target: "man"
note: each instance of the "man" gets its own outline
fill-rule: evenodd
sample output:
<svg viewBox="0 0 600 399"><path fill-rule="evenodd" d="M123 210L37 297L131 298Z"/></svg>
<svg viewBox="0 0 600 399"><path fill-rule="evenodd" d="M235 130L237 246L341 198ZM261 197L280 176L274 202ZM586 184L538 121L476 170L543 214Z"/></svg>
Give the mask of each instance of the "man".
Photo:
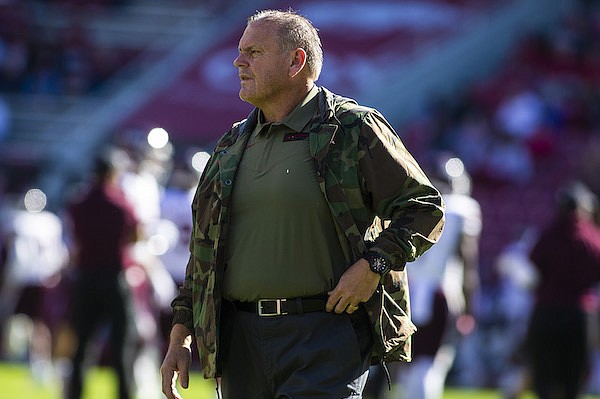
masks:
<svg viewBox="0 0 600 399"><path fill-rule="evenodd" d="M447 374L453 364L461 336L471 333L475 325L472 300L479 285L479 272L478 268L479 242L482 226L482 217L480 205L471 195L471 179L461 159L443 153L436 161L437 165L432 173L432 180L441 192L446 206L444 233L434 248L412 264L408 271L413 321L418 329L413 348L413 362L404 369L405 373L404 379L407 396L413 399L442 399Z"/></svg>
<svg viewBox="0 0 600 399"><path fill-rule="evenodd" d="M56 214L46 209L46 197L40 190L32 189L23 196L16 196L20 202L6 201L6 207L0 206L0 241L4 240L6 253L5 271L0 280L0 335L8 338L17 331L20 339L26 339L28 359L32 374L36 381L44 384L48 382L54 372L52 362L52 330L58 320L56 304L52 300L56 291L53 283L57 281L68 262L68 252L63 239L63 223ZM12 328L24 317L30 322L33 328L23 337L22 330Z"/></svg>
<svg viewBox="0 0 600 399"><path fill-rule="evenodd" d="M123 275L128 245L138 239L138 222L130 205L126 200L118 185L118 166L116 153L99 156L94 165L94 181L89 189L70 203L67 210L73 237L72 256L76 271L73 293L73 325L77 339L77 346L72 362L72 371L66 387L66 399L81 399L83 388L85 357L89 344L100 324L108 322L110 326L110 347L114 368L118 382L118 398L125 399L132 397L132 386L130 374L132 351L130 301L130 293Z"/></svg>
<svg viewBox="0 0 600 399"><path fill-rule="evenodd" d="M414 262L407 271L410 289L411 317L417 328L413 341L413 361L409 364L399 364L394 370L406 398L414 399L442 399L447 374L453 364L461 334L470 333L474 326L471 299L479 284L478 265L479 241L482 225L482 217L479 203L471 196L471 179L461 160L447 153L435 155L430 177L441 192L446 206L444 232L434 247ZM367 391L374 398L384 397L382 372L375 372L370 375Z"/></svg>
<svg viewBox="0 0 600 399"><path fill-rule="evenodd" d="M256 107L246 120L236 124L222 137L204 171L192 205L194 221L186 279L173 303L174 318L169 347L162 366L163 391L168 399L181 398L175 386L178 376L182 387L188 387L192 334L196 337L204 378L220 378L224 398L360 398L372 361L410 360L410 336L415 329L409 318L404 265L428 249L439 237L443 224L443 201L381 113L315 86L322 66L322 50L317 31L306 18L291 12L267 10L251 16L239 44L239 56L233 61L241 80L240 98ZM381 219L389 221L381 231Z"/></svg>
<svg viewBox="0 0 600 399"><path fill-rule="evenodd" d="M540 399L553 398L574 399L580 397L585 386L589 365L590 343L587 335L590 328L588 318L590 295L600 281L600 231L593 221L593 216L597 208L597 198L583 183L575 182L557 191L557 209L555 217L551 224L542 231L530 254L531 259L538 273L538 283L535 289L533 307L526 344L531 370L533 390Z"/></svg>

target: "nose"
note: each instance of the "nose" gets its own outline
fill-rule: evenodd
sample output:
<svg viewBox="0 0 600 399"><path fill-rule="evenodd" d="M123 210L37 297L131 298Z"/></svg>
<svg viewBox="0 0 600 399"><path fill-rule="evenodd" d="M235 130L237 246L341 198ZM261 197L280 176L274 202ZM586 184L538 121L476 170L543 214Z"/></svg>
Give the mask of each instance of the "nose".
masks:
<svg viewBox="0 0 600 399"><path fill-rule="evenodd" d="M238 68L247 64L244 59L244 55L243 54L239 54L233 61L233 65Z"/></svg>

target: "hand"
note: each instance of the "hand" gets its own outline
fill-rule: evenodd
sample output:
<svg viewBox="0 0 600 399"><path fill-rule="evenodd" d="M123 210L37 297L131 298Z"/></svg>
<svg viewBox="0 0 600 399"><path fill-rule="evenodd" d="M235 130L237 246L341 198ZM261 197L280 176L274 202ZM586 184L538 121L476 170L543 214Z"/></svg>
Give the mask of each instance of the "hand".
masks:
<svg viewBox="0 0 600 399"><path fill-rule="evenodd" d="M178 392L176 386L178 377L182 388L187 389L189 384L189 372L191 361L191 350L192 336L188 328L181 324L175 324L171 330L169 346L166 354L160 369L162 380L162 391L167 399L182 399L182 397Z"/></svg>
<svg viewBox="0 0 600 399"><path fill-rule="evenodd" d="M341 276L340 280L334 289L328 292L329 296L326 306L328 312L334 311L339 314L346 312L350 314L357 310L360 303L368 301L376 290L380 280L380 275L371 271L368 261L362 258L354 264Z"/></svg>

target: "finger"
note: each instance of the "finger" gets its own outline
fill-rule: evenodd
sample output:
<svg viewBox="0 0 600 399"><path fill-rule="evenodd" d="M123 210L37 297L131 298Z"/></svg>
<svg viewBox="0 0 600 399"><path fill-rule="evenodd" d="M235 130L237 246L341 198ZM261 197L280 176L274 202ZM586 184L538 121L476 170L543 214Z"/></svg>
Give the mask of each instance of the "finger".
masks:
<svg viewBox="0 0 600 399"><path fill-rule="evenodd" d="M335 290L328 292L329 297L327 302L326 305L326 310L327 312L331 312L335 309L338 304L340 299L339 295L335 293Z"/></svg>
<svg viewBox="0 0 600 399"><path fill-rule="evenodd" d="M357 310L358 310L358 306L355 306L351 304L349 304L346 309L346 311L348 314L352 314L353 313Z"/></svg>
<svg viewBox="0 0 600 399"><path fill-rule="evenodd" d="M171 372L170 377L167 372L163 372L162 379L162 391L164 395L165 395L167 399L180 399L176 390L175 386L177 378L177 374L175 372Z"/></svg>
<svg viewBox="0 0 600 399"><path fill-rule="evenodd" d="M177 399L182 399L182 397L179 393L177 389L177 384L178 374L180 374L176 372L173 377L170 388L174 398Z"/></svg>
<svg viewBox="0 0 600 399"><path fill-rule="evenodd" d="M189 385L189 374L186 368L185 370L180 371L179 376L179 381L182 388L187 389Z"/></svg>
<svg viewBox="0 0 600 399"><path fill-rule="evenodd" d="M337 304L335 308L335 312L339 314L346 312L347 309L350 304L350 302L348 299L344 298L342 298Z"/></svg>

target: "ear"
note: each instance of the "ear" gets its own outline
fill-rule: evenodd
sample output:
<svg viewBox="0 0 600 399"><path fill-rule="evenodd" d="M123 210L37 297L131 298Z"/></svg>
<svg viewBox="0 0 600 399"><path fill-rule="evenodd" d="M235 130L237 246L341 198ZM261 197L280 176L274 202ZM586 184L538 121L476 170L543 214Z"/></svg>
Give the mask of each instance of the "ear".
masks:
<svg viewBox="0 0 600 399"><path fill-rule="evenodd" d="M305 50L301 48L297 48L297 49L293 51L292 56L291 63L289 71L289 76L294 77L303 70L306 64L306 54Z"/></svg>

